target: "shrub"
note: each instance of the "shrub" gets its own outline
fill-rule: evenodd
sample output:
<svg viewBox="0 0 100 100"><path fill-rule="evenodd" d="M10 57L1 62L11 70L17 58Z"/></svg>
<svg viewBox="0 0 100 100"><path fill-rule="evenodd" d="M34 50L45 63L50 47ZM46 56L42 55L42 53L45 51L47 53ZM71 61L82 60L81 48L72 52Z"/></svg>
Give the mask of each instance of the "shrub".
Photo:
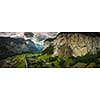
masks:
<svg viewBox="0 0 100 100"><path fill-rule="evenodd" d="M53 54L54 48L51 44L50 46L45 49L42 53L43 54L50 54L48 55Z"/></svg>

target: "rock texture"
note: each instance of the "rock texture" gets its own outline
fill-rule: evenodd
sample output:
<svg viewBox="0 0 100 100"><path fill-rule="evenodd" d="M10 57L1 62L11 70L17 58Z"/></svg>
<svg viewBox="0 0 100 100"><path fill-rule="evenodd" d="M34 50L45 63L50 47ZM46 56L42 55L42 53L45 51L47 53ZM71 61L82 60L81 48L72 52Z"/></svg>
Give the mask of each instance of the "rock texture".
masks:
<svg viewBox="0 0 100 100"><path fill-rule="evenodd" d="M90 54L96 54L99 50L100 52L100 33L93 32L95 33L89 32L90 33L86 32L82 33L83 32L75 32L77 33L73 32L62 32L58 34L56 38L52 39L47 39L44 44L44 49L45 49L50 46L52 45L54 47L53 54L54 55L59 56L57 55L62 56L72 56L76 57L79 56L83 56L89 53Z"/></svg>

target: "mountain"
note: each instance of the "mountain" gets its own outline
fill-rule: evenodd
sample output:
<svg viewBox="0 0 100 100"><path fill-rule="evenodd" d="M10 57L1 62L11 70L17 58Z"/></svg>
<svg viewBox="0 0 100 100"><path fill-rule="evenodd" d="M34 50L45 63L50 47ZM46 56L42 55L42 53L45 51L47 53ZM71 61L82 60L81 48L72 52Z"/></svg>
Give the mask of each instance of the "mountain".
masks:
<svg viewBox="0 0 100 100"><path fill-rule="evenodd" d="M0 67L3 68L100 68L100 33L98 32L70 32L50 33L43 33L24 32L24 35L23 33L19 35L16 33L14 33L8 36L9 37L3 36L5 37L0 37L0 57L3 57L8 54L14 54L13 56L5 58L0 60ZM37 52L37 51L42 51L38 53ZM42 48L44 49L41 49Z"/></svg>
<svg viewBox="0 0 100 100"><path fill-rule="evenodd" d="M35 44L37 47L38 48L41 50L43 47L44 41L48 38L53 38L59 33L57 32L0 32L0 37L5 37L18 38L22 38L26 40L30 40L35 43Z"/></svg>
<svg viewBox="0 0 100 100"><path fill-rule="evenodd" d="M53 56L75 56L73 57L83 56L87 54L95 54L99 52L100 50L100 33L98 32L82 32L84 33L80 32L61 32L54 38L50 38L46 40L45 39L44 46L45 51L44 49L44 51L45 53L51 52ZM52 47L52 52L51 50ZM49 51L49 50L50 48L50 52Z"/></svg>
<svg viewBox="0 0 100 100"><path fill-rule="evenodd" d="M1 59L6 57L19 54L31 52L34 53L41 52L43 48L43 44L45 39L54 37L56 34L53 34L53 32L49 33L51 32L0 32L0 57Z"/></svg>
<svg viewBox="0 0 100 100"><path fill-rule="evenodd" d="M0 37L0 59L10 56L16 55L24 53L35 52L39 52L39 49L35 46L34 42L33 42L30 40L26 40L22 38L18 38L4 37Z"/></svg>

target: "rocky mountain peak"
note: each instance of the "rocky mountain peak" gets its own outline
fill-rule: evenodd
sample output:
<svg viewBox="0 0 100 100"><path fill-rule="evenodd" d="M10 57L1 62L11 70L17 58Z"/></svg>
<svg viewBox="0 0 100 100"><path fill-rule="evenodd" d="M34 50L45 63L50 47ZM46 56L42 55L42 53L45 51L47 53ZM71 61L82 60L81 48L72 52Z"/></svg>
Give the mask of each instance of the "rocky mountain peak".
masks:
<svg viewBox="0 0 100 100"><path fill-rule="evenodd" d="M72 56L76 57L79 56L83 56L89 53L92 54L96 54L99 50L100 52L100 33L94 32L95 33L91 32L84 32L86 33L82 32L63 32L59 33L54 39L49 39L45 41L44 47L45 49L50 46L53 46L54 50L53 51L53 55L60 56Z"/></svg>

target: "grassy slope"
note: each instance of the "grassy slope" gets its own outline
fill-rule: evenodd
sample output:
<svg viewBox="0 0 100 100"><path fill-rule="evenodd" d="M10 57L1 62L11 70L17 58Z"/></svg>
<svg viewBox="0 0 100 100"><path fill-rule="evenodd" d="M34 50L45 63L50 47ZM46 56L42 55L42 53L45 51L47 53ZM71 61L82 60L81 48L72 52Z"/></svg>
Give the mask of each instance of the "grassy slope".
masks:
<svg viewBox="0 0 100 100"><path fill-rule="evenodd" d="M70 57L61 57L55 56L57 57L52 57L51 55L43 54L21 54L23 55L12 56L14 57L9 57L4 61L8 61L13 64L14 64L15 67L20 68L25 68L25 59L26 59L30 68L82 68L80 67L85 68L91 68L100 67L100 56L96 55L87 55L83 57L76 57L78 58Z"/></svg>

